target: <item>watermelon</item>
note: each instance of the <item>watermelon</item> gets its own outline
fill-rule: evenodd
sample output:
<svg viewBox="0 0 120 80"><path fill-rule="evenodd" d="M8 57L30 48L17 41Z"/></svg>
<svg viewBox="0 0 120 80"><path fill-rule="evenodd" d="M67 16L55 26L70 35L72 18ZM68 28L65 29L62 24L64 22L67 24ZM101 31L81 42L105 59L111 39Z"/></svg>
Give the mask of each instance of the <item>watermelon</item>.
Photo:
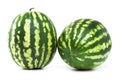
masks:
<svg viewBox="0 0 120 80"><path fill-rule="evenodd" d="M15 18L12 23L9 33L9 47L13 60L21 67L25 69L39 69L45 67L52 59L56 51L57 43L57 39L56 30L53 23L52 22L46 15L40 12L33 11L29 11L21 14L16 17Z"/></svg>
<svg viewBox="0 0 120 80"><path fill-rule="evenodd" d="M65 28L61 35L60 36L58 40L58 51L61 57L64 61L65 62L70 66L76 69L91 69L95 68L103 63L107 58L110 52L112 43L110 36L106 28L99 22L95 20L91 19L79 19L73 22Z"/></svg>

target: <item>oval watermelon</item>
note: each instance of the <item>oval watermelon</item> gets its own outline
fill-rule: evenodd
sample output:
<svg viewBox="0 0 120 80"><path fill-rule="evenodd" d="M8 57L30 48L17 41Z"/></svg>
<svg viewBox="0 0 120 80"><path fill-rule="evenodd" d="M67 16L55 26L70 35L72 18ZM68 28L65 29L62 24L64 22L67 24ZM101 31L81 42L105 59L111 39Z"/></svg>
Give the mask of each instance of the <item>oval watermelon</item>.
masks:
<svg viewBox="0 0 120 80"><path fill-rule="evenodd" d="M55 28L51 20L44 14L40 12L30 11L19 15L13 20L9 34L9 45L10 51L12 55L13 60L20 66L25 69L36 69L45 67L52 59L56 50L57 42L57 36Z"/></svg>
<svg viewBox="0 0 120 80"><path fill-rule="evenodd" d="M76 68L77 69L91 69L96 67L100 65L105 61L109 54L111 47L112 44L110 36L108 32L104 26L99 22L95 20L89 19L80 19L73 22L68 26L66 27L60 36L58 40L58 50L61 57L66 63L72 67Z"/></svg>

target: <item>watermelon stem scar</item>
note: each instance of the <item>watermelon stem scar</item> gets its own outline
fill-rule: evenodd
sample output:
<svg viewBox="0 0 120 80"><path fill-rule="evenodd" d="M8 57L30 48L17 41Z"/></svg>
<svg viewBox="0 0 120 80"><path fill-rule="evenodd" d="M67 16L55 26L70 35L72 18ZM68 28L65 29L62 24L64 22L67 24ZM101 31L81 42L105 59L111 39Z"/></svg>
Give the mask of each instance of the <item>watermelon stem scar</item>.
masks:
<svg viewBox="0 0 120 80"><path fill-rule="evenodd" d="M33 7L28 10L31 11L36 8Z"/></svg>

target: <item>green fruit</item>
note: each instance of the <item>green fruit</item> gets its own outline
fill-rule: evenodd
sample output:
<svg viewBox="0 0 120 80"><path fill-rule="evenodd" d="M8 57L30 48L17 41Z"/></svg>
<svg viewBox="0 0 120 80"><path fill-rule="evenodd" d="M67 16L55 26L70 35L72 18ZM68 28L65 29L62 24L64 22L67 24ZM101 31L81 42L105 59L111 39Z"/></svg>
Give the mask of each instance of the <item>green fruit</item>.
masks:
<svg viewBox="0 0 120 80"><path fill-rule="evenodd" d="M69 65L77 69L91 69L96 67L100 65L105 61L109 54L111 47L112 44L110 36L108 32L104 26L99 22L91 19L80 19L71 23L70 25L66 27L60 36L58 42L58 50L60 55L65 62Z"/></svg>
<svg viewBox="0 0 120 80"><path fill-rule="evenodd" d="M45 67L52 59L56 50L57 42L57 37L55 28L51 20L44 14L40 12L30 11L19 15L13 20L9 34L9 45L10 51L12 55L13 60L20 66L23 68L28 69L36 69Z"/></svg>

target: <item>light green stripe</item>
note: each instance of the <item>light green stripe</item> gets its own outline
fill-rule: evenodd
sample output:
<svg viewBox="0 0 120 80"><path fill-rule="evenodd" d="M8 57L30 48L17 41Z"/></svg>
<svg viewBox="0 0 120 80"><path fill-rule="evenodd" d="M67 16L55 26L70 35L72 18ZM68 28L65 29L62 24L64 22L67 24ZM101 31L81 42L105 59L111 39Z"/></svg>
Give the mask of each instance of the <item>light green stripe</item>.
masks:
<svg viewBox="0 0 120 80"><path fill-rule="evenodd" d="M46 23L44 22L42 22L42 26L45 27L46 25Z"/></svg>
<svg viewBox="0 0 120 80"><path fill-rule="evenodd" d="M39 48L41 48L39 47L39 42L40 42L40 35L39 34L40 34L40 30L39 30L39 23L37 22L36 15L34 12L32 13L34 19L33 18L34 26L36 28L34 32L35 33L35 36L34 36L35 42L34 45L35 45L35 50L36 52L35 55L36 57L39 56L40 54L39 54ZM35 66L37 66L36 64ZM36 63L37 64L37 63Z"/></svg>
<svg viewBox="0 0 120 80"><path fill-rule="evenodd" d="M36 18L37 18L36 14L34 13L32 13L34 20L33 18L34 26L37 28L35 29L39 29L39 24Z"/></svg>
<svg viewBox="0 0 120 80"><path fill-rule="evenodd" d="M111 40L109 40L106 44L107 49L112 43Z"/></svg>
<svg viewBox="0 0 120 80"><path fill-rule="evenodd" d="M70 37L70 34L72 30L72 27L66 27L65 31L65 35L66 43Z"/></svg>
<svg viewBox="0 0 120 80"><path fill-rule="evenodd" d="M68 39L68 46L71 52L71 46L72 48L71 43L71 39Z"/></svg>
<svg viewBox="0 0 120 80"><path fill-rule="evenodd" d="M37 14L41 21L43 21L43 18L41 13L37 13Z"/></svg>
<svg viewBox="0 0 120 80"><path fill-rule="evenodd" d="M47 19L51 22L49 23L53 25L52 27L51 25L51 27L53 31L53 35L54 39L56 40L57 37L56 32L54 25L51 20L49 18ZM56 44L56 42L55 40L55 44Z"/></svg>
<svg viewBox="0 0 120 80"><path fill-rule="evenodd" d="M66 47L67 49L66 44L63 40L62 44L65 49Z"/></svg>
<svg viewBox="0 0 120 80"><path fill-rule="evenodd" d="M39 66L40 68L44 59L45 48L45 44L43 44L41 48L42 48L41 58L40 61Z"/></svg>
<svg viewBox="0 0 120 80"><path fill-rule="evenodd" d="M21 22L23 18L24 14L21 14L19 19L18 26L19 28L21 26Z"/></svg>
<svg viewBox="0 0 120 80"><path fill-rule="evenodd" d="M77 35L77 30L84 21L84 19L83 19L79 21L74 28L74 32L73 35L74 33L73 38L74 41ZM73 24L73 23L72 22L72 24Z"/></svg>
<svg viewBox="0 0 120 80"><path fill-rule="evenodd" d="M40 55L39 52L39 48L40 48L39 44L40 40L40 36L39 35L40 31L36 29L35 32L35 37L34 35L35 41L35 48L36 54L35 55L36 57Z"/></svg>
<svg viewBox="0 0 120 80"><path fill-rule="evenodd" d="M24 47L29 47L30 45L30 24L31 20L30 19L26 19L25 21L24 28L25 34L23 43Z"/></svg>
<svg viewBox="0 0 120 80"><path fill-rule="evenodd" d="M78 43L80 38L81 38L81 36L85 29L86 28L82 27L80 32L78 36L77 35L77 39L75 43L75 47L76 47Z"/></svg>
<svg viewBox="0 0 120 80"><path fill-rule="evenodd" d="M102 50L106 50L104 49L108 48L109 44L110 46L111 44L109 40L106 44L105 42L100 45L101 44L96 45L94 48L86 50L85 53L96 53ZM106 47L106 45L107 45L107 46Z"/></svg>
<svg viewBox="0 0 120 80"><path fill-rule="evenodd" d="M36 12L32 12L33 17L34 19L33 18L34 27L36 28L34 32L35 36L34 35L35 43L34 41L35 48L36 54L35 52L35 57L41 56L40 55L39 51L40 45L39 47L40 37L39 33L40 35L39 24L36 18L37 17L35 13ZM39 61L36 59L35 60L35 68L39 67L38 66Z"/></svg>
<svg viewBox="0 0 120 80"><path fill-rule="evenodd" d="M16 52L18 56L18 59L14 58L17 60L17 64L21 66L23 68L25 68L25 66L23 62L23 60L21 56L20 49L21 49L18 44L16 46L17 52ZM18 60L19 60L19 61L18 62Z"/></svg>
<svg viewBox="0 0 120 80"><path fill-rule="evenodd" d="M85 56L86 59L93 59L91 60L96 59L101 59L105 58L109 55L109 51L107 52L103 55L99 54L101 55L88 56Z"/></svg>
<svg viewBox="0 0 120 80"><path fill-rule="evenodd" d="M45 16L42 16L45 22L47 20Z"/></svg>
<svg viewBox="0 0 120 80"><path fill-rule="evenodd" d="M32 52L33 51L29 48L30 49L25 50L27 51L23 50L24 54L23 52L25 58L26 58L27 63L28 61L28 66L29 68L33 68L32 60L33 60L31 56Z"/></svg>
<svg viewBox="0 0 120 80"><path fill-rule="evenodd" d="M85 60L79 57L77 57L75 58L79 61L83 61Z"/></svg>
<svg viewBox="0 0 120 80"><path fill-rule="evenodd" d="M42 22L43 30L43 31L46 35L47 28L46 30L46 23L44 22Z"/></svg>
<svg viewBox="0 0 120 80"><path fill-rule="evenodd" d="M35 59L35 68L38 68L38 63L39 63L37 59Z"/></svg>
<svg viewBox="0 0 120 80"><path fill-rule="evenodd" d="M63 38L64 37L60 36L60 43L62 43L58 46L60 47L61 44L62 46L62 48L66 48L67 47L65 41L64 43Z"/></svg>
<svg viewBox="0 0 120 80"><path fill-rule="evenodd" d="M48 23L46 21L45 25L48 31L49 33L50 31L50 27Z"/></svg>
<svg viewBox="0 0 120 80"><path fill-rule="evenodd" d="M60 42L58 43L58 47L60 50L64 50L66 48L62 46Z"/></svg>
<svg viewBox="0 0 120 80"><path fill-rule="evenodd" d="M52 44L52 37L50 33L49 32L47 37L48 39L48 45L47 43L48 47L47 50L48 48L48 54L47 52L46 58L43 65L41 66L44 67L49 60L52 52L51 53L52 49L52 46L51 48Z"/></svg>
<svg viewBox="0 0 120 80"><path fill-rule="evenodd" d="M91 24L91 22L95 21L91 19L87 21L86 20L86 24L89 24L87 25Z"/></svg>
<svg viewBox="0 0 120 80"><path fill-rule="evenodd" d="M105 27L101 24L99 24L99 27L103 28ZM98 28L98 30L99 30L99 29Z"/></svg>
<svg viewBox="0 0 120 80"><path fill-rule="evenodd" d="M45 23L46 19L44 15L43 17L44 21L43 19L44 22L43 23L42 21L43 31L46 35L47 28L46 27L46 21ZM47 27L48 27L48 26L47 25Z"/></svg>
<svg viewBox="0 0 120 80"><path fill-rule="evenodd" d="M93 64L96 66L100 65L104 62L94 62Z"/></svg>
<svg viewBox="0 0 120 80"><path fill-rule="evenodd" d="M66 36L65 34L66 41L68 44L69 49L71 50L71 41L70 34L72 30L72 27L67 27L66 30L66 34L65 32ZM62 42L62 44L63 44L63 43Z"/></svg>

